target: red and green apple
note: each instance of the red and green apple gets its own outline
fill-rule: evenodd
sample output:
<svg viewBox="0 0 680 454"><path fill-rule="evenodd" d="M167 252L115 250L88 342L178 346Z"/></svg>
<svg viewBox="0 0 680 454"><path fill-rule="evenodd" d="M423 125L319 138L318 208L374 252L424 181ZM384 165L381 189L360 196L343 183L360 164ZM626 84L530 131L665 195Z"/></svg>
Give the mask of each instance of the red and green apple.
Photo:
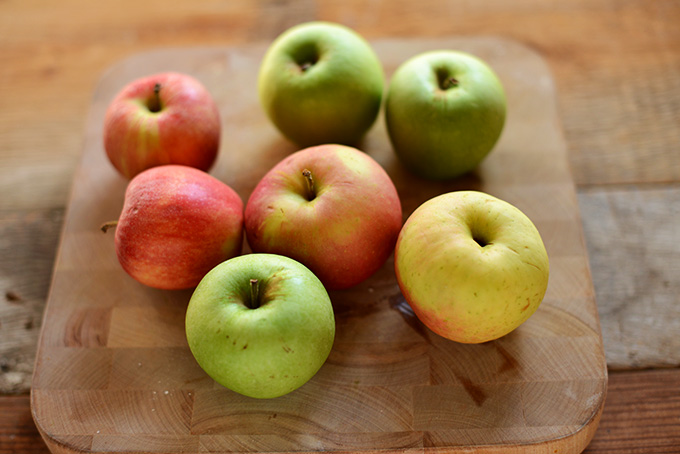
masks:
<svg viewBox="0 0 680 454"><path fill-rule="evenodd" d="M124 87L111 102L106 112L104 127L104 148L111 163L124 176L129 179L146 169L156 166L170 164L185 165L208 171L216 159L219 149L221 124L218 108L212 96L200 82L191 76L180 73L161 73L134 80Z"/></svg>
<svg viewBox="0 0 680 454"><path fill-rule="evenodd" d="M290 155L272 168L256 186L247 203L245 211L245 229L248 242L253 251L285 255L303 263L330 289L348 288L365 280L378 270L392 253L402 224L402 212L400 200L392 180L379 163L362 151L348 146L328 144L304 149Z"/></svg>
<svg viewBox="0 0 680 454"><path fill-rule="evenodd" d="M243 203L240 197L231 187L201 170L186 166L166 165L146 170L134 177L127 186L122 212L118 220L110 225L115 225L115 240L116 254L123 269L136 280L150 287L170 290L192 288L198 284L205 274L218 264L241 253L243 240ZM102 226L105 232L110 224Z"/></svg>
<svg viewBox="0 0 680 454"><path fill-rule="evenodd" d="M457 191L434 197L418 207L406 221L399 236L395 251L395 268L398 284L404 297L420 320L434 332L446 338L463 343L481 343L504 336L522 324L537 310L545 295L549 277L549 259L539 231L524 213L511 204L485 193L474 191Z"/></svg>

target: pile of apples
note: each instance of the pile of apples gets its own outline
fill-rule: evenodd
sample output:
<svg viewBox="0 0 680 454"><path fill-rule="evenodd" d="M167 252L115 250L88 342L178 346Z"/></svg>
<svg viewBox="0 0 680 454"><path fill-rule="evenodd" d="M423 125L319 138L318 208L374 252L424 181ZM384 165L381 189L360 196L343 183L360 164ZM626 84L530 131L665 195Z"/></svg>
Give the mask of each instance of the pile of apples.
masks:
<svg viewBox="0 0 680 454"><path fill-rule="evenodd" d="M453 179L475 168L495 146L505 123L506 103L503 87L490 67L472 55L452 50L428 52L409 59L394 74L386 91L382 65L367 41L350 29L334 23L310 22L288 29L272 43L261 63L258 87L263 110L282 134L302 148L273 166L259 181L245 205L234 189L207 173L217 157L220 139L220 113L209 92L195 78L179 73L158 74L133 81L116 96L107 110L104 128L104 146L112 165L130 181L119 221L103 225L105 230L115 225L116 254L123 269L141 284L167 290L195 288L186 312L186 333L189 346L199 365L221 385L247 396L266 399L286 394L305 384L325 363L334 342L335 320L328 290L350 288L372 276L394 252L396 278L402 293L423 324L442 336L457 342L476 343L497 339L515 329L535 312L544 297L548 280L548 257L537 228L518 208L487 194L470 190L443 194L424 203L403 222L400 198L390 177L377 161L353 146L371 129L383 104L389 138L404 167L423 177L436 180ZM241 255L244 233L253 254Z"/></svg>

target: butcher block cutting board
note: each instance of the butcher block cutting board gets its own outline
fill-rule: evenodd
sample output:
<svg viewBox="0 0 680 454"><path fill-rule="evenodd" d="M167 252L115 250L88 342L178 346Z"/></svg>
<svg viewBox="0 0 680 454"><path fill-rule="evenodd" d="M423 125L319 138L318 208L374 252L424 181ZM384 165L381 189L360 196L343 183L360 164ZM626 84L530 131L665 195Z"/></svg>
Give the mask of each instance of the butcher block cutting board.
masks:
<svg viewBox="0 0 680 454"><path fill-rule="evenodd" d="M371 279L349 290L330 292L336 316L336 340L327 362L312 380L291 394L271 400L248 399L216 384L199 368L188 348L184 332L184 315L192 291L162 291L144 287L125 274L116 259L113 235L100 232L100 224L119 217L127 183L108 162L101 143L104 111L116 92L135 78L167 70L189 73L203 82L221 106L222 138L219 159L210 173L230 185L246 201L257 182L274 164L297 149L270 125L257 100L256 79L265 44L230 48L166 49L133 56L110 68L96 88L86 126L83 157L75 178L41 333L31 395L33 418L53 453L109 452L114 453L339 452L482 453L581 453L596 430L606 394L607 374L598 316L575 191L556 105L554 84L546 64L536 53L517 43L493 37L456 37L448 39L372 41L389 77L400 63L420 52L443 48L465 50L483 58L496 70L508 93L508 119L498 146L474 173L447 183L433 183L414 177L399 163L390 147L382 116L359 147L383 165L401 194L405 220L421 203L439 194L468 188L487 192L517 206L534 221L544 239L550 260L550 279L546 297L537 312L517 330L498 340L477 345L458 344L435 335L417 320L402 296L395 279L392 257Z"/></svg>

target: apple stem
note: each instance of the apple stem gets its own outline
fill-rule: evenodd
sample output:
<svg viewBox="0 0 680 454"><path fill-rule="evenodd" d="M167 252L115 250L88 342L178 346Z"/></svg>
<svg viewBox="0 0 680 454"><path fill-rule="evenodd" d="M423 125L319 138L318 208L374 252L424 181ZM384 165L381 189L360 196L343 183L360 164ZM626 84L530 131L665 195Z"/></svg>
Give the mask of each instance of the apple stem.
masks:
<svg viewBox="0 0 680 454"><path fill-rule="evenodd" d="M118 222L117 220L113 221L108 221L101 225L100 229L101 229L103 233L107 233L108 230L117 226Z"/></svg>
<svg viewBox="0 0 680 454"><path fill-rule="evenodd" d="M159 94L160 93L161 85L160 83L156 83L154 86L154 95L150 101L149 102L149 110L152 112L159 112L161 109L161 102Z"/></svg>
<svg viewBox="0 0 680 454"><path fill-rule="evenodd" d="M307 187L308 193L308 200L311 200L310 201L314 199L316 195L314 187L314 182L311 171L307 169L303 169L302 173L306 180Z"/></svg>
<svg viewBox="0 0 680 454"><path fill-rule="evenodd" d="M444 88L446 89L457 86L459 85L459 81L453 77L449 77L451 78L446 79Z"/></svg>
<svg viewBox="0 0 680 454"><path fill-rule="evenodd" d="M255 309L259 307L259 284L258 279L250 279L250 301L248 307L252 309Z"/></svg>

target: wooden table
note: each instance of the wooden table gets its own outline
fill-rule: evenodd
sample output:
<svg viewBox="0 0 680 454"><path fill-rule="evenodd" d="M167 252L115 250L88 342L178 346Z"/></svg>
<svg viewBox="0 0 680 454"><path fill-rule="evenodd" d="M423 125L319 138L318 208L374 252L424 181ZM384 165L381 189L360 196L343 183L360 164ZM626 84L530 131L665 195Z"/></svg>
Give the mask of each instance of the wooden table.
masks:
<svg viewBox="0 0 680 454"><path fill-rule="evenodd" d="M680 215L680 43L680 4L676 1L563 1L558 3L524 0L516 2L411 1L203 2L116 2L93 7L90 2L72 0L56 4L28 1L0 3L0 272L0 406L0 452L47 453L31 419L28 393L38 333L71 184L82 149L84 121L95 85L106 68L131 54L171 46L229 46L270 40L290 26L303 21L321 19L345 23L369 39L474 35L494 35L515 40L539 52L549 64L557 85L560 113L577 188L610 373L607 400L598 432L586 452L634 452L657 453L680 452L680 303L680 230L674 223Z"/></svg>

